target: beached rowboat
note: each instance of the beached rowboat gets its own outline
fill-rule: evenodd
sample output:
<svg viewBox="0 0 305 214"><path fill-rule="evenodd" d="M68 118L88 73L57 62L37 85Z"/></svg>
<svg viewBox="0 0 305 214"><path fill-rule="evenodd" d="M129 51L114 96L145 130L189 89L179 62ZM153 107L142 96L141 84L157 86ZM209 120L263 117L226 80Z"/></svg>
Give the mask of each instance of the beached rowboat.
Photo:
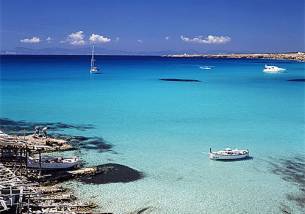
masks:
<svg viewBox="0 0 305 214"><path fill-rule="evenodd" d="M49 170L62 169L76 168L80 166L80 159L77 157L72 157L68 158L58 157L45 156L41 158L41 169L45 170ZM27 166L30 168L34 168L39 169L40 167L40 163L39 158L35 158L29 157L28 160Z"/></svg>
<svg viewBox="0 0 305 214"><path fill-rule="evenodd" d="M233 160L244 159L249 157L249 151L247 150L241 150L235 149L233 150L229 148L224 149L226 150L215 151L217 152L212 152L211 149L208 155L210 159L215 160Z"/></svg>

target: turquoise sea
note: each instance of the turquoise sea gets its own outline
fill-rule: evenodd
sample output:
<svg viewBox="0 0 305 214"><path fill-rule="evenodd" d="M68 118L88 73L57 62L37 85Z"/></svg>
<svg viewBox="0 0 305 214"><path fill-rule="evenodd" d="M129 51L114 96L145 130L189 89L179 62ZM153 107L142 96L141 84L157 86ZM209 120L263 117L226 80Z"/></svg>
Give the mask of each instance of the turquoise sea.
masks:
<svg viewBox="0 0 305 214"><path fill-rule="evenodd" d="M305 157L305 82L287 81L291 79L305 79L305 63L291 61L228 59L177 58L134 56L96 56L97 62L104 73L92 76L89 72L90 56L1 56L0 107L0 117L35 122L62 122L70 124L91 124L96 128L84 131L74 130L64 130L68 134L101 137L114 146L112 152L101 153L94 150L85 150L80 153L87 165L96 165L110 162L124 164L145 173L144 178L134 182L96 185L84 184L74 181L66 184L73 187L80 197L93 201L100 205L101 210L116 213L128 213L148 207L145 213L282 213L281 209L289 207L291 213L301 213L305 210L287 198L287 194L297 194L301 191L296 184L288 181L272 171L272 162L297 156ZM210 161L207 157L210 146L214 151L228 147L249 149L252 159L243 161L227 162ZM286 72L278 74L266 74L262 72L265 64L286 68ZM202 82L162 82L158 78L175 78L196 79ZM199 66L215 66L210 70L204 70Z"/></svg>

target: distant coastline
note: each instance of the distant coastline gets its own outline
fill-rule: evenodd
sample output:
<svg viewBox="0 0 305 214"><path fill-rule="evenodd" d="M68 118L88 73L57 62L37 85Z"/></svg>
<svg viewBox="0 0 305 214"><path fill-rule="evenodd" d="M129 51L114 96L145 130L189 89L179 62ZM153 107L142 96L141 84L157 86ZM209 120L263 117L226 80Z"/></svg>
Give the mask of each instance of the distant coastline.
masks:
<svg viewBox="0 0 305 214"><path fill-rule="evenodd" d="M191 58L195 57L210 58L220 58L239 59L267 59L286 60L291 60L305 62L305 52L295 52L291 53L262 53L242 54L181 54L167 55L163 55L163 57L183 58Z"/></svg>
<svg viewBox="0 0 305 214"><path fill-rule="evenodd" d="M159 55L151 54L153 55L145 54L95 54L98 56L122 56L126 57L127 56L134 57L138 56L143 57L147 56L152 57L158 57L181 58L199 58L222 59L263 59L286 60L290 60L302 62L305 62L305 52L291 52L289 53L242 53L234 54L236 53L224 54L186 54L188 53L180 54L175 54ZM30 54L26 53L22 53L4 52L6 53L1 53L0 56L14 55L17 56L28 56L26 55L33 56L90 56L90 54L52 54L36 53Z"/></svg>

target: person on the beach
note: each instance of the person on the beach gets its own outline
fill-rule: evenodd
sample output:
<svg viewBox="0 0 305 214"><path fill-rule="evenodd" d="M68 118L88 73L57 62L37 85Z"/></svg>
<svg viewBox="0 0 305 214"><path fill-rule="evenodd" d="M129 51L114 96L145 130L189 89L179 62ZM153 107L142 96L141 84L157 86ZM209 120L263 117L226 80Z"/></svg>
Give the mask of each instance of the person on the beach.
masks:
<svg viewBox="0 0 305 214"><path fill-rule="evenodd" d="M35 126L35 130L34 135L35 137L39 137L40 131L40 127L39 126Z"/></svg>
<svg viewBox="0 0 305 214"><path fill-rule="evenodd" d="M47 126L42 129L43 135L46 139L47 137L47 131L48 127Z"/></svg>

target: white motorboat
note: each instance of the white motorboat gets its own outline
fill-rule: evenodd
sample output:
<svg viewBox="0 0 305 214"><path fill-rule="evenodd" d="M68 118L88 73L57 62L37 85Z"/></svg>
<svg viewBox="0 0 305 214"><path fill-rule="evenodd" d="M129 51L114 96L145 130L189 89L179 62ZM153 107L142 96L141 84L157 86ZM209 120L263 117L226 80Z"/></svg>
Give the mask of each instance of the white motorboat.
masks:
<svg viewBox="0 0 305 214"><path fill-rule="evenodd" d="M279 73L285 71L286 69L275 66L271 66L265 65L265 68L264 66L263 72L268 73Z"/></svg>
<svg viewBox="0 0 305 214"><path fill-rule="evenodd" d="M94 46L92 47L92 51L91 62L90 73L95 74L100 74L100 70L97 66L95 62L94 53Z"/></svg>
<svg viewBox="0 0 305 214"><path fill-rule="evenodd" d="M215 151L217 152L212 152L211 149L208 155L210 159L215 160L233 160L244 159L249 157L249 151L247 150L243 150L235 149L233 150L229 148L224 149L226 150Z"/></svg>
<svg viewBox="0 0 305 214"><path fill-rule="evenodd" d="M45 156L41 157L41 165L39 158L28 157L27 166L30 168L34 168L38 169L47 170L64 169L77 168L80 166L80 159L77 157L72 157L68 158L58 157Z"/></svg>

